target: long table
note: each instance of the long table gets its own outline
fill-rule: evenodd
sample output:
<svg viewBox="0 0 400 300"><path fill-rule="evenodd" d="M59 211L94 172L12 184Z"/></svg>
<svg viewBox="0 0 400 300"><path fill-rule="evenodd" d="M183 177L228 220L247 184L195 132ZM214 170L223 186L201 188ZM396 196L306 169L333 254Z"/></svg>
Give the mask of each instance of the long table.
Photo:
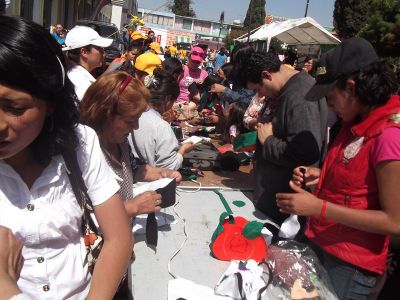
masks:
<svg viewBox="0 0 400 300"><path fill-rule="evenodd" d="M213 288L230 263L221 261L211 257L209 246L212 234L218 224L220 214L225 211L218 195L211 190L202 190L195 192L185 189L185 191L177 190L177 202L175 206L163 210L163 212L173 217L178 223L159 228L158 246L156 250L149 248L144 241L144 236L136 236L135 252L136 260L131 267L131 281L135 300L156 300L167 299L167 291L168 281L174 278L168 271L168 264L175 252L180 249L170 263L171 273L178 277L187 279L199 284ZM264 214L255 210L252 200L252 193L239 191L220 191L225 197L235 216L243 216L250 221L255 220L265 222L267 218ZM246 204L242 207L238 207L233 204L234 200L241 200Z"/></svg>

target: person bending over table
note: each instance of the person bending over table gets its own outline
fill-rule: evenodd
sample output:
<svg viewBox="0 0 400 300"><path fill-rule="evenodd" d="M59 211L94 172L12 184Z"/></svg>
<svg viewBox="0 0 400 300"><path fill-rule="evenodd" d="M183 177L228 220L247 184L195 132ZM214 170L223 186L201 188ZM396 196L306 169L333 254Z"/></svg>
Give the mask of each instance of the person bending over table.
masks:
<svg viewBox="0 0 400 300"><path fill-rule="evenodd" d="M93 128L98 134L101 147L108 163L119 179L120 183L120 193L129 216L133 217L139 214L149 213L160 210L161 196L154 192L146 192L133 198L132 183L139 181L152 181L164 178L176 178L178 182L182 179L179 172L163 168L156 168L149 165L138 165L135 158L131 154L131 150L128 141L128 137L131 132L139 127L139 118L148 107L150 94L146 88L141 82L125 72L120 71L105 74L89 88L81 104L81 122Z"/></svg>
<svg viewBox="0 0 400 300"><path fill-rule="evenodd" d="M370 43L362 38L350 38L322 56L315 85L305 97L309 100L316 100L326 95L327 102L343 120L343 124L326 157L322 169L303 167L306 171L304 180L299 168L295 168L290 185L295 193L280 193L276 195L278 205L282 212L308 216L306 235L320 254L323 265L326 269L339 299L366 299L375 285L377 277L385 273L389 239L389 235L400 235L400 197L398 191L400 184L400 96L396 95L397 85L392 67L379 59ZM318 184L313 195L297 186L305 181L307 185Z"/></svg>
<svg viewBox="0 0 400 300"><path fill-rule="evenodd" d="M186 143L180 146L176 137L169 123L163 119L172 113L172 107L179 93L179 85L173 76L160 69L155 69L153 75L154 75L148 82L148 88L151 94L150 107L142 113L139 119L139 127L133 130L129 139L132 145L132 150L135 156L143 160L153 167L160 167L177 170L182 166L183 158L184 154L190 152L193 148L193 143Z"/></svg>
<svg viewBox="0 0 400 300"><path fill-rule="evenodd" d="M140 181L152 181L163 178L175 178L179 183L181 179L180 172L162 168L155 168L148 165L137 165L135 158L131 156L131 151L128 141L128 136L133 129L137 129L139 117L146 110L150 96L149 92L141 82L125 72L119 71L104 74L89 88L81 102L81 122L93 128L97 133L99 137L101 148L106 158L108 164L114 172L120 185L119 193L124 203L126 211L129 217L134 218L136 215L160 211L161 195L153 191L148 191L136 196L133 195L133 183ZM133 299L128 287L128 279L125 277L116 296L120 299Z"/></svg>

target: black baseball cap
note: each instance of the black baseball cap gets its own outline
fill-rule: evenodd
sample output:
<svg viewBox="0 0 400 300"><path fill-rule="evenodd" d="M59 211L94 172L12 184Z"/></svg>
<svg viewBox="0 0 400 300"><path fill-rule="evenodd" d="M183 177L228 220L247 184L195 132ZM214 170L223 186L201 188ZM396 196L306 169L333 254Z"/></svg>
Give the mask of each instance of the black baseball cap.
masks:
<svg viewBox="0 0 400 300"><path fill-rule="evenodd" d="M353 37L345 40L339 45L322 55L320 60L317 65L316 72L316 83L308 92L305 96L305 99L311 101L316 101L324 97L332 87L334 87L339 78L354 73L375 62L379 59L372 45L365 39L357 37Z"/></svg>

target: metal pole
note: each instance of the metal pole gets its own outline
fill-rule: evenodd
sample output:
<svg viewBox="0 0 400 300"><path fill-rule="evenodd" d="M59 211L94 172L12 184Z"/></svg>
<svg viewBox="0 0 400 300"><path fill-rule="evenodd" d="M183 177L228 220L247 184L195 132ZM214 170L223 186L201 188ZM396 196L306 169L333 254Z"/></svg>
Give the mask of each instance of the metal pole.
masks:
<svg viewBox="0 0 400 300"><path fill-rule="evenodd" d="M307 0L306 6L305 13L304 17L307 17L308 12L309 0Z"/></svg>
<svg viewBox="0 0 400 300"><path fill-rule="evenodd" d="M252 0L250 0L250 5L249 10L250 16L249 21L248 32L247 43L249 43L251 29L250 24L251 26L252 16Z"/></svg>

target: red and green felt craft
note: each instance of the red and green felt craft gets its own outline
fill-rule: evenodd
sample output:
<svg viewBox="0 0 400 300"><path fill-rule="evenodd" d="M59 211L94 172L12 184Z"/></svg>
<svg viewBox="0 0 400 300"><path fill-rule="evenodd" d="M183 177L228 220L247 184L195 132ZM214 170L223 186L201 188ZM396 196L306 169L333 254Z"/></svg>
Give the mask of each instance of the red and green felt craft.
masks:
<svg viewBox="0 0 400 300"><path fill-rule="evenodd" d="M256 131L252 131L247 133L241 134L237 137L235 138L234 143L234 151L239 152L248 152L252 151L256 149L257 137L257 133Z"/></svg>
<svg viewBox="0 0 400 300"><path fill-rule="evenodd" d="M263 226L262 222L254 221L249 222L241 216L235 217L225 212L220 215L220 222L213 234L210 247L213 255L218 259L226 261L237 260L246 261L252 259L258 262L265 260L270 254L265 241L261 233Z"/></svg>

